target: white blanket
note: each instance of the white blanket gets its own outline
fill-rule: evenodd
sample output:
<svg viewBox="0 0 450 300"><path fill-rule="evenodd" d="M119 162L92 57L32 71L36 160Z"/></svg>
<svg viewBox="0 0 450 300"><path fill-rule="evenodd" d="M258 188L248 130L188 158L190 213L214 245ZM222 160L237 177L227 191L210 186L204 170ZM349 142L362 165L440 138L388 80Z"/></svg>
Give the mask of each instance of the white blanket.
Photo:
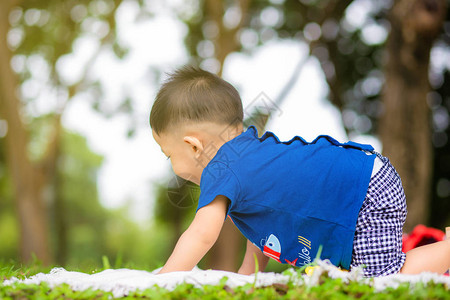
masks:
<svg viewBox="0 0 450 300"><path fill-rule="evenodd" d="M319 284L319 276L326 271L331 278L342 278L344 282L353 281L359 281L373 286L378 291L391 287L395 288L404 281L414 284L420 282L426 284L430 282L446 284L447 289L450 289L450 277L431 273L424 273L417 275L394 275L369 279L362 277L361 270L357 268L349 272L344 272L328 263L323 261L317 261L319 267L315 269L311 276L304 275L299 277L293 270L289 276L277 273L260 272L249 276L230 272L211 270L203 270L197 269L187 272L176 272L158 275L155 274L158 270L152 272L126 269L110 269L94 274L68 271L62 268L53 268L49 274L40 273L25 279L12 278L4 281L2 285L10 285L18 282L28 284L39 284L44 281L51 287L65 283L72 287L76 291L91 289L112 292L115 297L122 297L133 291L147 289L156 285L171 290L181 283L188 283L198 287L205 285L218 285L223 278L227 277L226 285L232 288L250 283L258 287L271 285L275 283L285 284L289 281L293 281L297 284L315 285Z"/></svg>

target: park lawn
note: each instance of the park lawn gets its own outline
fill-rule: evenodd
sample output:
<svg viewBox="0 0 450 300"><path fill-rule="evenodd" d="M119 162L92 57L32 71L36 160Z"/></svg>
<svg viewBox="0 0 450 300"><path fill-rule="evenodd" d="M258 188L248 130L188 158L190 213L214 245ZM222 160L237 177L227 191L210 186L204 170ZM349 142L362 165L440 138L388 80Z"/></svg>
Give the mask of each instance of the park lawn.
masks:
<svg viewBox="0 0 450 300"><path fill-rule="evenodd" d="M389 288L381 292L376 292L373 287L357 282L344 283L341 279L331 279L326 274L322 274L319 285L310 287L305 285L297 285L291 282L287 284L276 284L266 287L255 288L251 283L234 289L226 285L226 277L216 286L206 285L200 288L196 288L189 284L183 284L171 291L156 286L143 291L137 291L119 299L252 299L450 299L450 288L442 284L430 284L424 285L418 284L411 286L407 283L400 285L397 289ZM65 284L50 288L47 284L33 285L28 285L21 283L16 283L10 286L4 286L1 282L12 277L22 279L41 272L48 273L51 268L44 268L39 265L23 266L18 266L11 264L0 263L0 299L113 299L113 293L97 290L73 291L69 286ZM84 272L92 273L102 270L84 270Z"/></svg>

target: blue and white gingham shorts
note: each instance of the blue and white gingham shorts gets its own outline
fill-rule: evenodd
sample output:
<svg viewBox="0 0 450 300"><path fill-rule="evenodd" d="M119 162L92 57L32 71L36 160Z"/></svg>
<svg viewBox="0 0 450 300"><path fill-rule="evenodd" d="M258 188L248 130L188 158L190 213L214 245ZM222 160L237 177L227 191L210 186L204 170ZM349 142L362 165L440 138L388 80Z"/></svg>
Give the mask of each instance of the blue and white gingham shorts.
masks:
<svg viewBox="0 0 450 300"><path fill-rule="evenodd" d="M365 199L360 210L357 221L353 245L353 249L352 260L350 268L363 265L364 276L368 277L383 276L398 273L402 267L405 261L406 254L402 252L402 232L407 212L405 195L400 178L396 171L387 158L375 153L383 162L383 167L371 178Z"/></svg>

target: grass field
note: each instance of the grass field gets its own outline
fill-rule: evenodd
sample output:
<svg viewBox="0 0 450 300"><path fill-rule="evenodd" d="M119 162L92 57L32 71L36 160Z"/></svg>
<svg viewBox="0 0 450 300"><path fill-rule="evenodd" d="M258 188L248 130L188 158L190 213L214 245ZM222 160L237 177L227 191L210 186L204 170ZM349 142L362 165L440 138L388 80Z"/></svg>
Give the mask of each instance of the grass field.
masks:
<svg viewBox="0 0 450 300"><path fill-rule="evenodd" d="M197 289L191 284L183 284L171 291L159 287L155 287L142 291L137 291L118 299L253 299L450 299L450 287L440 284L417 284L413 286L407 283L400 285L397 289L389 288L381 292L376 292L372 286L353 281L346 283L339 279L329 278L325 272L320 276L318 286L309 286L302 284L296 284L292 281L285 284L276 284L266 287L256 288L253 284L249 284L235 288L230 288L224 279L216 286L207 285ZM73 291L69 286L65 284L50 288L48 284L32 285L26 285L22 283L16 283L10 286L2 284L4 280L13 277L21 279L31 276L40 272L48 273L51 268L45 268L36 263L30 266L21 266L11 263L0 263L0 299L110 299L114 298L111 292L95 290ZM100 270L83 270L91 274Z"/></svg>

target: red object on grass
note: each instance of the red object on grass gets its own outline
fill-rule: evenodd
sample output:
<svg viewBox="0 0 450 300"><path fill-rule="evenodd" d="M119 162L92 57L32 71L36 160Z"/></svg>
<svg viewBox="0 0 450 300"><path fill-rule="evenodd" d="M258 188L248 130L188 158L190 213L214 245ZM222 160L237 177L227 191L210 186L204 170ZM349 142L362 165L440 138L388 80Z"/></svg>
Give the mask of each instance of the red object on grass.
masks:
<svg viewBox="0 0 450 300"><path fill-rule="evenodd" d="M425 245L444 240L445 238L445 234L443 231L433 228L427 227L423 225L417 225L410 234L403 234L403 241L402 252L406 252L414 248Z"/></svg>

